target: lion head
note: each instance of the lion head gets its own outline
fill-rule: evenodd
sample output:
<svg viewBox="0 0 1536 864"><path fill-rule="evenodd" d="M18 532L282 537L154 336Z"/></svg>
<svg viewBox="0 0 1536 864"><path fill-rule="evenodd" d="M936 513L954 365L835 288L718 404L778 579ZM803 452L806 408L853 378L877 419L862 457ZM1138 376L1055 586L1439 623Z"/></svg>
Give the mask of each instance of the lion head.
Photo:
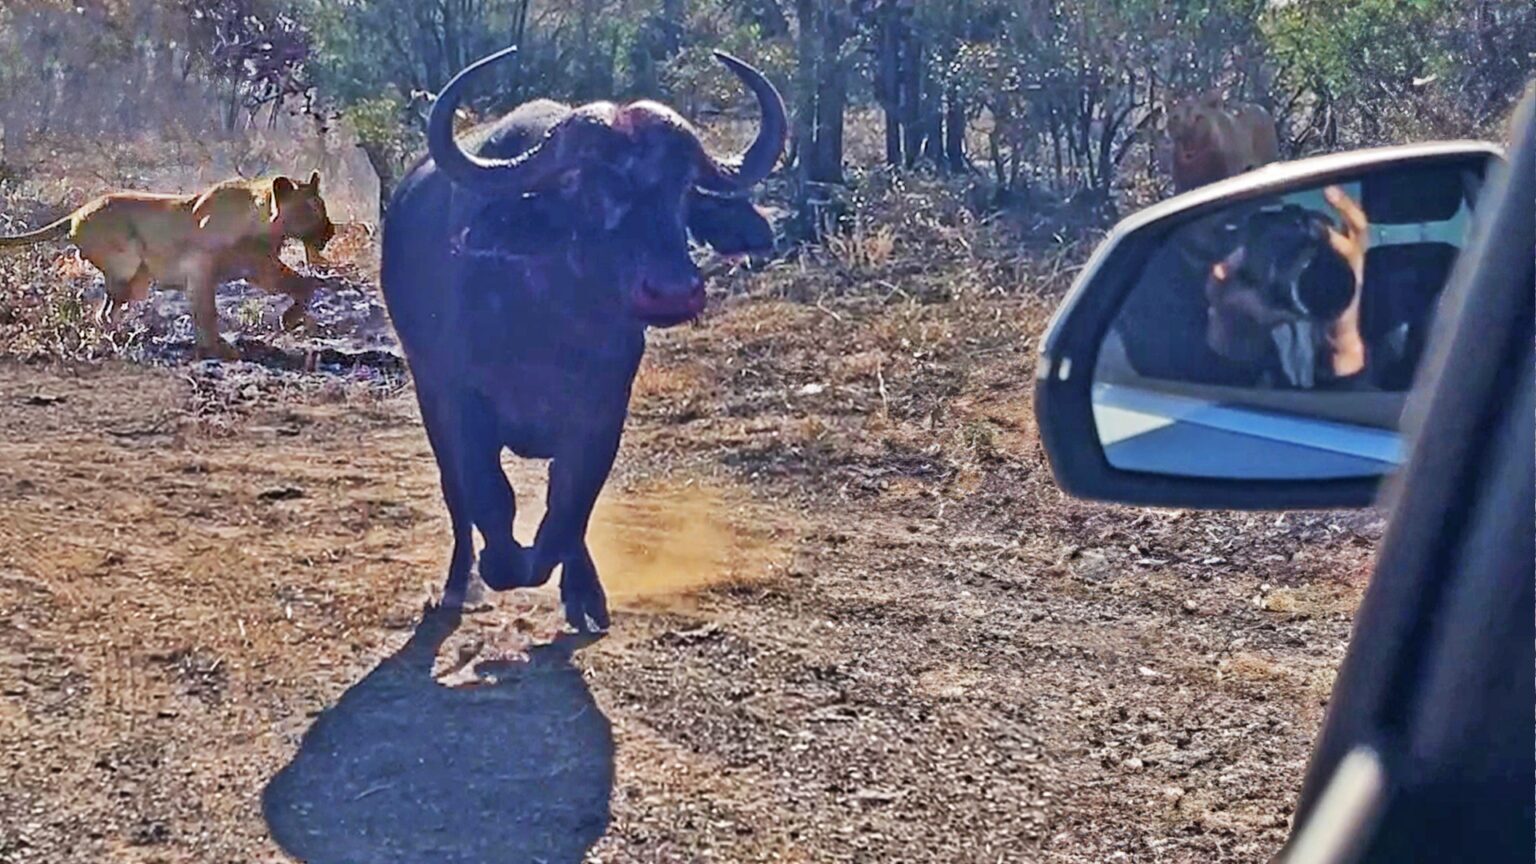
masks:
<svg viewBox="0 0 1536 864"><path fill-rule="evenodd" d="M277 176L272 183L277 221L281 222L283 234L301 241L309 258L313 259L335 234L335 227L329 218L324 200L320 193L320 175L316 170L306 182L298 182L286 176Z"/></svg>

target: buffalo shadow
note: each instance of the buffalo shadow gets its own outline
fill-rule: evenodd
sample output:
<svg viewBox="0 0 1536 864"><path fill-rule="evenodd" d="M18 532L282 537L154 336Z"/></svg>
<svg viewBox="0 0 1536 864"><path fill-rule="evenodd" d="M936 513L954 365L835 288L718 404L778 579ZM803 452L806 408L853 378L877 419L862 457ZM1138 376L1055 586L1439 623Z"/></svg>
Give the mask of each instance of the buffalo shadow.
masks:
<svg viewBox="0 0 1536 864"><path fill-rule="evenodd" d="M445 864L578 863L608 829L615 756L611 728L570 658L593 638L566 636L532 649L527 663L480 664L476 671L492 673L497 683L459 689L440 686L430 674L437 650L459 622L456 613L429 610L405 646L343 694L337 704L320 715L305 734L296 756L266 786L261 807L272 837L285 852L308 864L441 862Z"/></svg>

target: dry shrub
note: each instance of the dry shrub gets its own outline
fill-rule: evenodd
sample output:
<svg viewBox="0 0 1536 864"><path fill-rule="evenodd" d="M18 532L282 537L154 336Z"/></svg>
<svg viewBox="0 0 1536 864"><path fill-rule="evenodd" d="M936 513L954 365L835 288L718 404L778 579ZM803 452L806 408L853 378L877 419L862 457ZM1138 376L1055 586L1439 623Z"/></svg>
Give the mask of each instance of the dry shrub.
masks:
<svg viewBox="0 0 1536 864"><path fill-rule="evenodd" d="M829 255L845 268L853 272L867 271L874 272L879 270L890 261L895 250L896 240L894 229L890 226L882 226L873 230L855 230L845 234L830 236L824 244Z"/></svg>
<svg viewBox="0 0 1536 864"><path fill-rule="evenodd" d="M56 255L56 249L38 249L0 251L0 330L0 354L30 358L51 358L87 360L116 356L137 343L140 334L125 332L105 333L95 320L96 302L89 291L96 277L94 269L82 264L71 254Z"/></svg>
<svg viewBox="0 0 1536 864"><path fill-rule="evenodd" d="M850 184L835 208L844 214L835 230L791 250L784 262L752 272L734 293L764 294L804 303L940 303L968 296L1059 296L1067 287L1100 234L1095 230L1061 227L1051 214L1043 220L1025 211L993 210L977 192L982 181L973 177L950 177L878 167L850 173ZM769 197L789 194L785 189L769 188ZM725 283L735 290L737 281Z"/></svg>
<svg viewBox="0 0 1536 864"><path fill-rule="evenodd" d="M327 263L359 275L372 284L377 284L380 261L377 230L372 224L361 222L345 222L336 224L336 234L328 243L324 252Z"/></svg>

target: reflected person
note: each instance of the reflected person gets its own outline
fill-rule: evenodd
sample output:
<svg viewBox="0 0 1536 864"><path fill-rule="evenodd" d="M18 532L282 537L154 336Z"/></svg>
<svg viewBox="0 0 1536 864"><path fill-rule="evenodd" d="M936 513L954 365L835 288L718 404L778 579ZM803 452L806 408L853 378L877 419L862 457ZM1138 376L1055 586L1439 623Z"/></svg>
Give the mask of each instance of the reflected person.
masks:
<svg viewBox="0 0 1536 864"><path fill-rule="evenodd" d="M1362 209L1340 189L1331 186L1324 195L1343 222L1337 229L1326 215L1294 204L1249 204L1231 208L1183 227L1155 254L1114 324L1131 367L1141 376L1228 387L1277 387L1360 386L1364 378L1366 352L1360 332L1360 303L1369 226Z"/></svg>
<svg viewBox="0 0 1536 864"><path fill-rule="evenodd" d="M1368 386L1366 345L1361 330L1361 307L1370 224L1363 209L1337 185L1325 188L1324 197L1341 219L1339 228L1324 214L1293 204L1255 212L1244 223L1239 244L1210 268L1203 292L1208 303L1206 341L1215 352L1229 359L1259 364L1259 384L1283 388L1353 389Z"/></svg>

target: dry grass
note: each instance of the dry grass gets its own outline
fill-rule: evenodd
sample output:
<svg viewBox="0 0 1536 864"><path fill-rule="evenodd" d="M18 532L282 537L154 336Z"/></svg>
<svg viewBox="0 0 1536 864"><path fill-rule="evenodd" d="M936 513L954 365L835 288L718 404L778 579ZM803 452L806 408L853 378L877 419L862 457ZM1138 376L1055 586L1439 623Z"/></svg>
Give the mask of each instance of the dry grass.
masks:
<svg viewBox="0 0 1536 864"><path fill-rule="evenodd" d="M1357 596L1356 586L1341 582L1308 584L1274 589L1262 595L1260 602L1264 610L1300 619L1327 617L1346 617L1352 613Z"/></svg>

